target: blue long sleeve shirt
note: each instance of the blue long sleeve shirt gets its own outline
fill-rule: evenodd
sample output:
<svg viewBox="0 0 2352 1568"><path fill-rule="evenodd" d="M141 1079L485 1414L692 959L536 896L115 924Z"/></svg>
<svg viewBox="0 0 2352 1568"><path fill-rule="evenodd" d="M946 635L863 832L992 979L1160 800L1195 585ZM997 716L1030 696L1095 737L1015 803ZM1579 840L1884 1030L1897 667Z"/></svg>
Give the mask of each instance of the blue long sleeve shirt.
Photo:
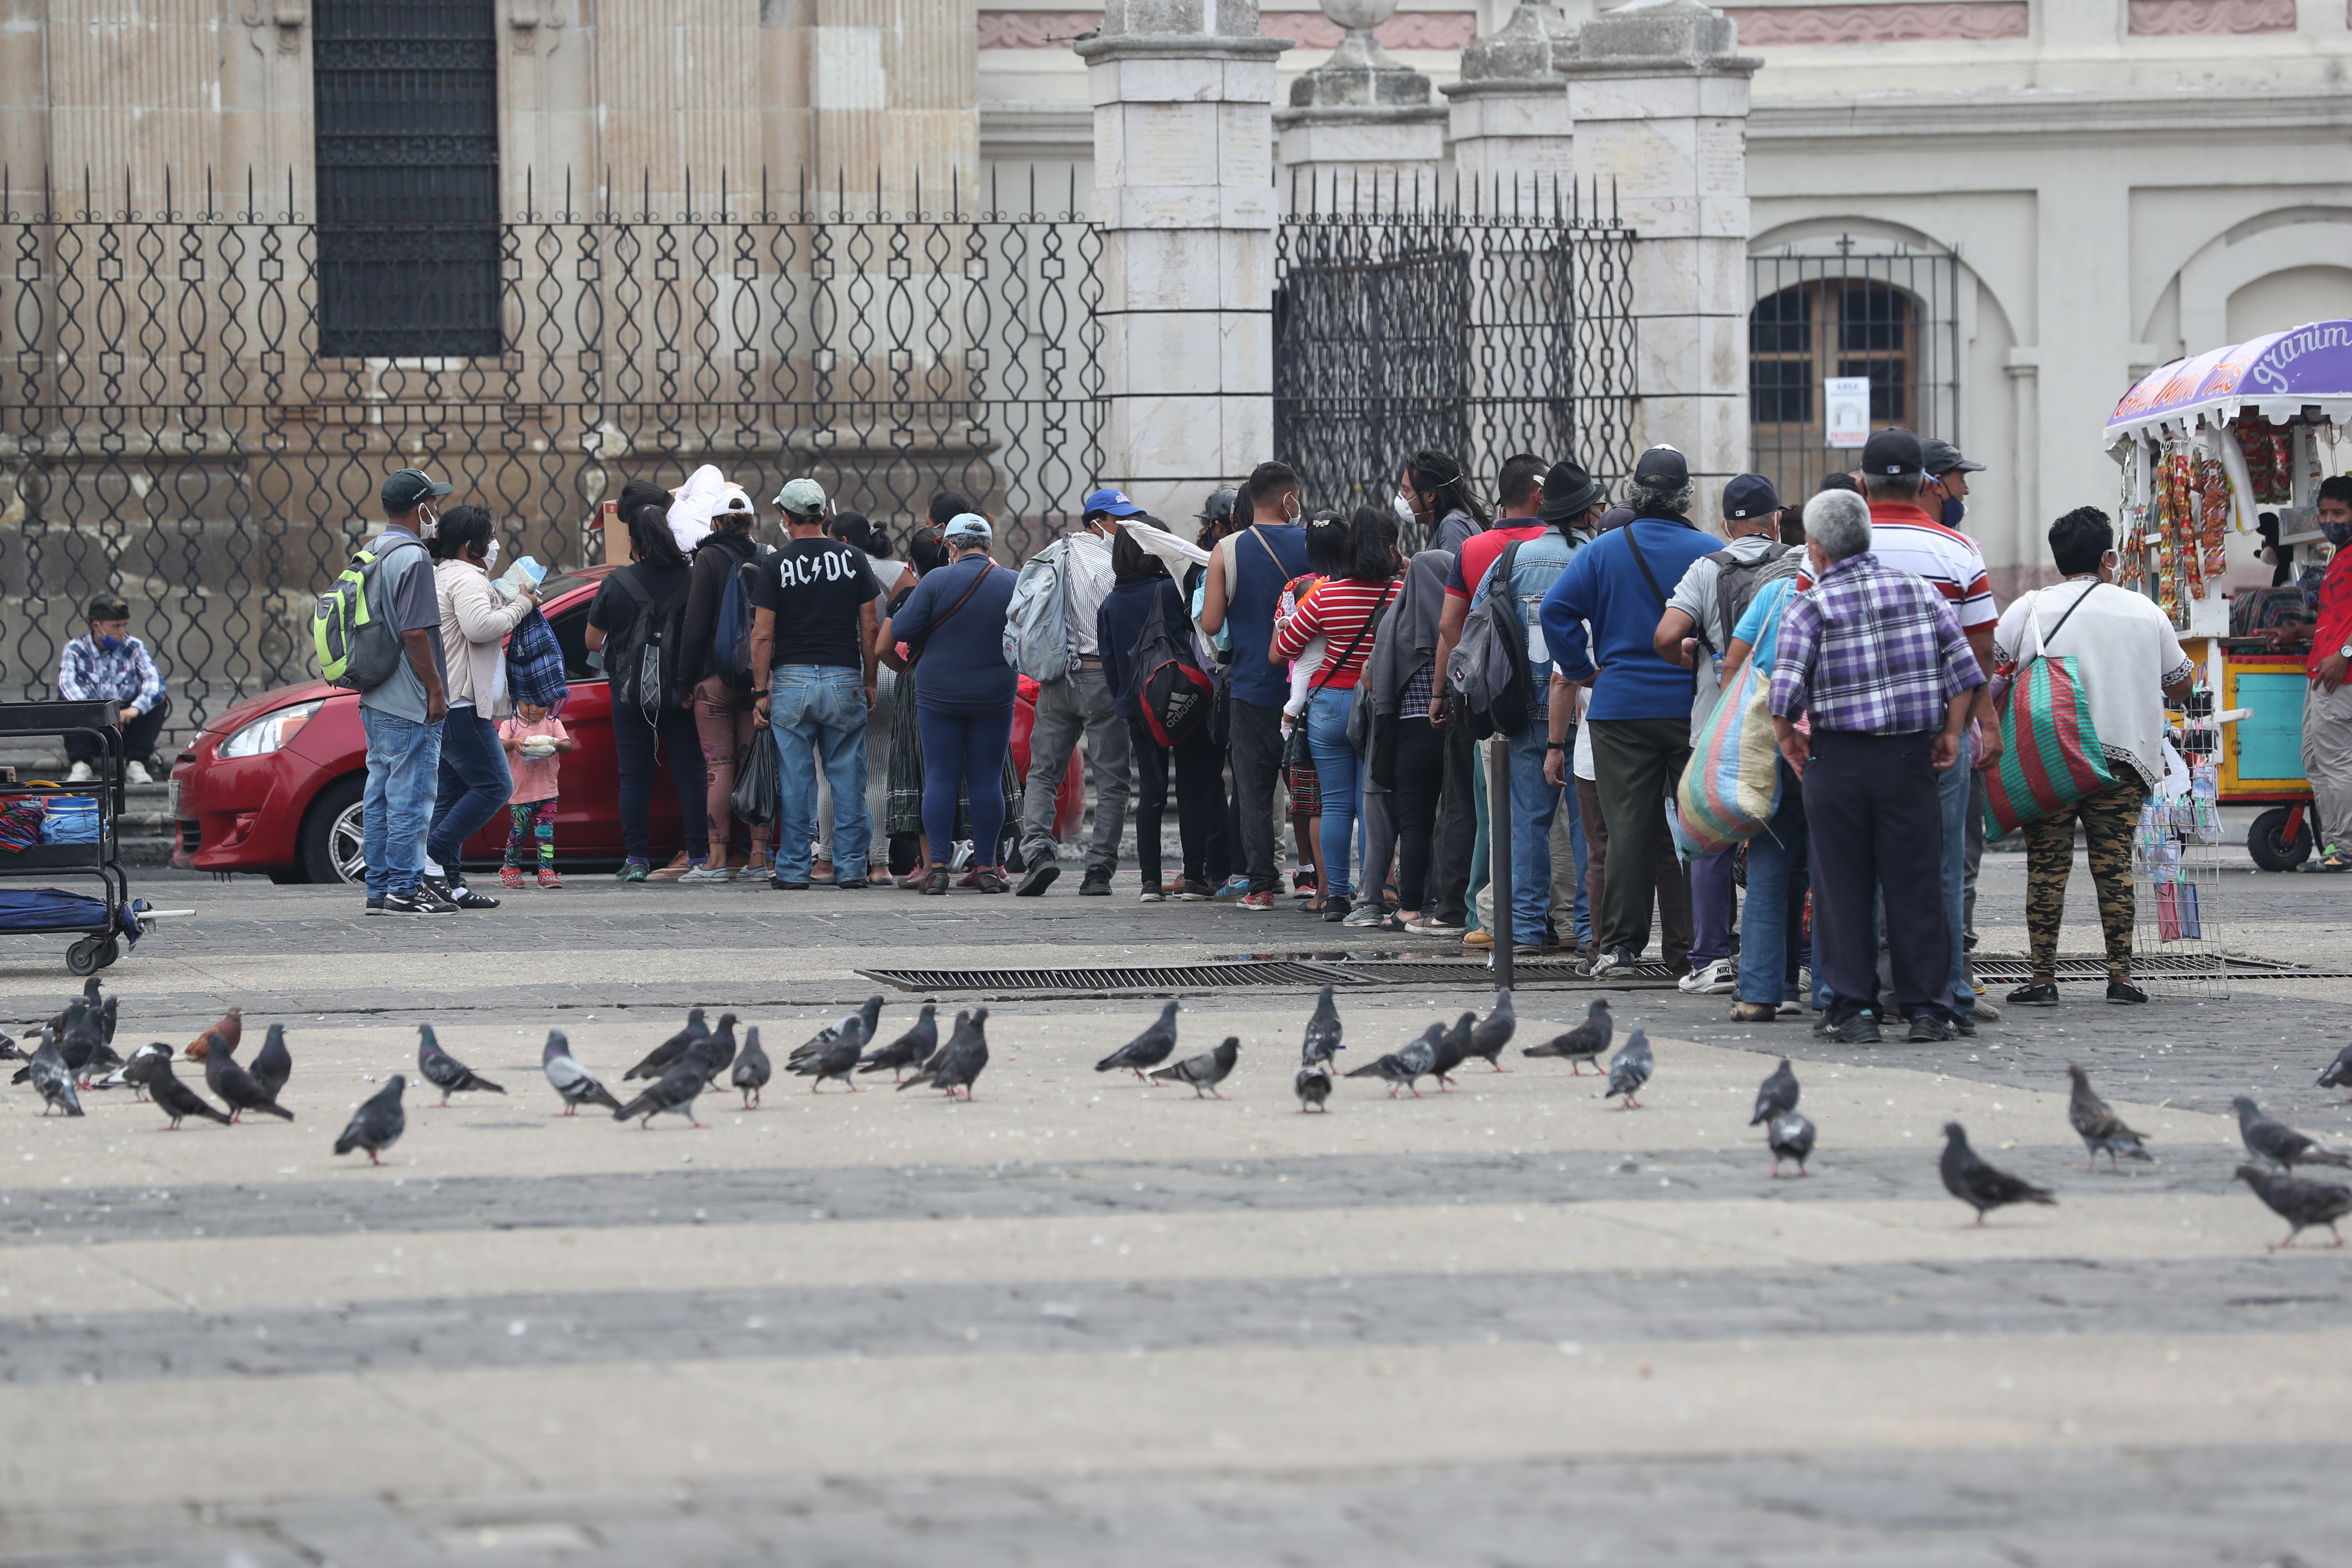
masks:
<svg viewBox="0 0 2352 1568"><path fill-rule="evenodd" d="M1695 683L1692 672L1659 658L1654 637L1668 599L1692 563L1723 546L1722 541L1679 521L1644 518L1612 531L1580 551L1547 593L1539 611L1544 635L1558 670L1571 681L1590 679L1600 672L1587 716L1598 721L1689 718ZM1654 594L1627 541L1634 532L1658 587Z"/></svg>

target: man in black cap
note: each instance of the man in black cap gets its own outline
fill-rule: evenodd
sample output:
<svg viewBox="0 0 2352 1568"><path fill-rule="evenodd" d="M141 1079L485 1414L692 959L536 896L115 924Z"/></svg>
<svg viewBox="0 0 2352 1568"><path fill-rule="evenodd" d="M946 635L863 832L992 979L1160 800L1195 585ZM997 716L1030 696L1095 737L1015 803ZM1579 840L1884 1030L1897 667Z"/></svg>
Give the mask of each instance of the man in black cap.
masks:
<svg viewBox="0 0 2352 1568"><path fill-rule="evenodd" d="M1696 689L1689 716L1692 744L1717 703L1722 663L1740 618L1764 583L1776 576L1793 574L1803 556L1779 540L1781 506L1772 484L1760 474L1740 474L1724 487L1722 531L1729 544L1694 562L1677 585L1655 629L1654 647L1661 657L1696 671ZM1696 938L1689 957L1692 971L1678 980L1680 989L1692 994L1727 994L1738 988L1730 945L1736 900L1734 889L1735 846L1693 860L1690 874Z"/></svg>
<svg viewBox="0 0 2352 1568"><path fill-rule="evenodd" d="M424 884L425 839L436 793L441 732L447 702L434 569L423 542L438 525L437 501L453 488L415 468L403 468L386 479L380 493L388 525L364 548L381 563L372 595L389 609L392 625L401 637L405 658L390 678L359 696L368 746L367 780L363 805L368 914L455 913L457 907Z"/></svg>
<svg viewBox="0 0 2352 1568"><path fill-rule="evenodd" d="M1596 978L1631 968L1648 943L1660 839L1668 833L1664 808L1688 760L1693 676L1656 652L1655 633L1672 591L1694 562L1712 552L1716 540L1697 529L1686 515L1696 491L1682 453L1661 445L1641 455L1626 499L1636 517L1583 549L1546 595L1539 621L1551 655L1569 681L1597 681L1588 715L1599 796L1611 839L1591 976Z"/></svg>
<svg viewBox="0 0 2352 1568"><path fill-rule="evenodd" d="M62 651L56 686L59 697L68 700L117 701L123 739L124 783L144 784L154 782L149 771L163 722L171 709L164 680L142 640L129 633L130 608L119 595L102 593L88 605L88 635L71 640ZM103 758L103 747L95 736L70 733L64 738L69 764L68 783L89 782L98 775L93 766Z"/></svg>
<svg viewBox="0 0 2352 1568"><path fill-rule="evenodd" d="M1984 465L1967 458L1953 444L1931 436L1921 440L1924 470L1927 476L1920 502L1923 509L1936 511L1944 526L1956 531L1960 529L1969 491L1969 474L1984 471ZM1975 946L1974 916L1980 864L1984 848L1985 773L1980 766L1970 772L1970 797L1966 814L1966 852L1963 903L1964 949ZM1988 1020L1999 1015L1989 1012Z"/></svg>

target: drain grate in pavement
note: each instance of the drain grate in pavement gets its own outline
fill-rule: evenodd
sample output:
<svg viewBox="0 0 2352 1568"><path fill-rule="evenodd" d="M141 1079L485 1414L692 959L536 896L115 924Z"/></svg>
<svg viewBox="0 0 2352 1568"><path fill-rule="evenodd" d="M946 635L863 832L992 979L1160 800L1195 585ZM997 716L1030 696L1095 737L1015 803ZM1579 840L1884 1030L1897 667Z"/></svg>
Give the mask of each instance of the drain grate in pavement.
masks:
<svg viewBox="0 0 2352 1568"><path fill-rule="evenodd" d="M1046 991L1196 990L1255 986L1337 984L1377 984L1370 979L1336 973L1338 966L1282 961L1184 964L1052 968L869 968L857 971L861 975L904 991L929 993L964 990L1022 992Z"/></svg>
<svg viewBox="0 0 2352 1568"><path fill-rule="evenodd" d="M2137 953L2132 960L2135 975L2148 979L2186 978L2296 979L2345 978L2352 972L2342 969L2318 969L2287 962L2235 952L2195 954ZM2028 956L1978 953L1971 963L1978 980L1987 984L2027 982L2032 975ZM2062 955L2055 961L2054 978L2061 982L2105 982L2107 978L2106 963L2101 954Z"/></svg>

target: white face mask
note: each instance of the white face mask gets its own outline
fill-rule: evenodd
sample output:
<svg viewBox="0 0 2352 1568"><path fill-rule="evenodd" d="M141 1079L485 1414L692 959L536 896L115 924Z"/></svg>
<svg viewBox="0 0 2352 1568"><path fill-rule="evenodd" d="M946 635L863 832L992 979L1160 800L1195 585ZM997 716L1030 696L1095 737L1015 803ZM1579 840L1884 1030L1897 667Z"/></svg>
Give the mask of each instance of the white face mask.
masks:
<svg viewBox="0 0 2352 1568"><path fill-rule="evenodd" d="M489 542L487 551L485 563L486 572L494 571L500 552L500 542L494 537Z"/></svg>
<svg viewBox="0 0 2352 1568"><path fill-rule="evenodd" d="M1392 507L1401 522L1411 523L1416 521L1416 514L1411 502L1405 495L1399 491L1392 499Z"/></svg>
<svg viewBox="0 0 2352 1568"><path fill-rule="evenodd" d="M426 540L433 539L437 532L439 519L437 511L428 504L420 506L418 514L420 537Z"/></svg>

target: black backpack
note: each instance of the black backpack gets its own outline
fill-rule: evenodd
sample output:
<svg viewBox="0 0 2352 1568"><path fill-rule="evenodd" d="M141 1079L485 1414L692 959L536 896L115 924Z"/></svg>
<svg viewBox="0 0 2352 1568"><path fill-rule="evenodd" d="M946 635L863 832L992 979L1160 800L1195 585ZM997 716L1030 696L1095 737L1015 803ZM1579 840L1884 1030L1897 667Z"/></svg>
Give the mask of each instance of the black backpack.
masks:
<svg viewBox="0 0 2352 1568"><path fill-rule="evenodd" d="M1167 595L1165 589L1153 595L1151 607L1129 658L1129 695L1136 700L1147 727L1159 745L1171 748L1190 738L1209 717L1215 694L1214 684L1195 658L1189 636L1180 636L1169 627L1165 612Z"/></svg>
<svg viewBox="0 0 2352 1568"><path fill-rule="evenodd" d="M615 703L633 706L650 726L657 727L664 710L677 707L682 694L674 689L687 591L683 588L657 605L636 578L635 569L625 569L613 577L636 602L636 613L622 634L606 647L606 668Z"/></svg>
<svg viewBox="0 0 2352 1568"><path fill-rule="evenodd" d="M1468 733L1479 741L1498 733L1513 738L1524 731L1534 715L1537 693L1528 649L1528 630L1518 601L1509 587L1519 541L1507 543L1486 580L1486 592L1480 595L1469 611L1445 674L1450 689L1461 698Z"/></svg>
<svg viewBox="0 0 2352 1568"><path fill-rule="evenodd" d="M1741 561L1729 549L1706 556L1719 566L1714 592L1727 645L1730 641L1741 617L1765 584L1777 578L1794 574L1804 557L1794 547L1776 542L1752 561ZM1722 658L1727 649L1711 647L1703 626L1695 629L1698 640L1714 657Z"/></svg>

